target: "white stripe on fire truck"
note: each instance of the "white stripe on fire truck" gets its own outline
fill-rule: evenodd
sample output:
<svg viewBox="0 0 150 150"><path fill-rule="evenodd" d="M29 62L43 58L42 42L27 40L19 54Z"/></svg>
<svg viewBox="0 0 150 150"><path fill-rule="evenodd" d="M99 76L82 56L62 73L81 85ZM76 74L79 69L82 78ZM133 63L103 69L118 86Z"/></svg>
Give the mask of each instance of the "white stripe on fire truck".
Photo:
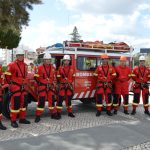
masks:
<svg viewBox="0 0 150 150"><path fill-rule="evenodd" d="M73 97L73 99L76 99L78 95L78 93L75 93Z"/></svg>
<svg viewBox="0 0 150 150"><path fill-rule="evenodd" d="M90 91L87 91L84 97L84 98L88 98L90 93Z"/></svg>
<svg viewBox="0 0 150 150"><path fill-rule="evenodd" d="M93 90L90 97L94 97L96 90Z"/></svg>
<svg viewBox="0 0 150 150"><path fill-rule="evenodd" d="M77 98L83 98L84 92L81 92L80 96Z"/></svg>

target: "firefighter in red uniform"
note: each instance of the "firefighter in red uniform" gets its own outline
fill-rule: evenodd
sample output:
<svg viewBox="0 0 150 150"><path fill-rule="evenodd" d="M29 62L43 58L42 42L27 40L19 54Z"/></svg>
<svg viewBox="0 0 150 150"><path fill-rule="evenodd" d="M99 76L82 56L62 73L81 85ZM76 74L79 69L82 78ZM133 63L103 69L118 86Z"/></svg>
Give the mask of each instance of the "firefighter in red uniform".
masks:
<svg viewBox="0 0 150 150"><path fill-rule="evenodd" d="M30 124L30 121L29 121L25 119L26 115L27 98L28 98L26 89L25 88L25 87L27 83L27 64L24 63L24 51L22 50L17 50L16 55L16 60L8 65L7 70L5 73L6 80L10 85L11 98L10 103L10 110L11 126L15 128L19 127L18 126L18 124L16 121L18 115L19 113L19 123L26 124Z"/></svg>
<svg viewBox="0 0 150 150"><path fill-rule="evenodd" d="M106 108L107 112L106 110L107 115L112 116L111 110L112 100L112 79L115 78L116 74L114 68L108 64L108 58L109 58L107 54L103 54L102 56L101 54L102 64L102 65L97 67L97 68L94 74L98 78L96 90L96 103L97 111L96 115L97 117L101 115L101 113L103 105L103 101L105 98L106 104Z"/></svg>
<svg viewBox="0 0 150 150"><path fill-rule="evenodd" d="M73 87L72 82L73 84L75 73L74 75L74 70L70 64L71 59L69 55L64 55L63 60L63 65L59 67L57 74L57 76L59 84L59 95L57 105L57 109L58 117L61 118L62 105L64 98L65 100L66 106L67 108L69 118L70 117L75 117L73 113L72 112L72 106L71 101L73 94Z"/></svg>
<svg viewBox="0 0 150 150"><path fill-rule="evenodd" d="M150 115L150 113L148 109L149 107L149 102L148 98L149 92L148 82L150 75L149 68L145 66L145 58L144 56L140 56L139 59L139 66L138 66L134 68L132 73L132 77L135 82L135 84L133 86L134 97L132 106L133 108L132 113L130 114L135 115L136 113L136 108L138 105L140 101L141 91L142 93L143 104L145 111L144 113L147 115Z"/></svg>
<svg viewBox="0 0 150 150"><path fill-rule="evenodd" d="M125 56L121 56L120 59L120 64L117 68L116 66L115 69L117 75L115 81L114 80L115 90L113 103L114 109L114 114L117 114L119 104L119 100L122 94L123 98L124 112L124 113L128 115L129 114L128 110L129 96L129 88L128 90L129 84L129 80L131 76L131 69L127 66L126 65L127 58Z"/></svg>
<svg viewBox="0 0 150 150"><path fill-rule="evenodd" d="M6 130L7 129L2 123L2 103L3 97L2 99L3 93L2 86L3 82L3 78L2 75L3 77L2 66L0 63L0 129L2 130Z"/></svg>
<svg viewBox="0 0 150 150"><path fill-rule="evenodd" d="M36 111L36 116L35 121L37 124L40 120L40 117L44 110L45 105L45 101L48 100L48 106L51 113L51 118L53 119L57 119L57 113L55 107L55 92L54 81L56 81L55 70L55 69L51 63L51 54L49 53L45 53L43 58L44 62L43 64L38 67L38 70L36 74L35 73L35 78L38 84L38 97L39 95L38 99L38 103Z"/></svg>

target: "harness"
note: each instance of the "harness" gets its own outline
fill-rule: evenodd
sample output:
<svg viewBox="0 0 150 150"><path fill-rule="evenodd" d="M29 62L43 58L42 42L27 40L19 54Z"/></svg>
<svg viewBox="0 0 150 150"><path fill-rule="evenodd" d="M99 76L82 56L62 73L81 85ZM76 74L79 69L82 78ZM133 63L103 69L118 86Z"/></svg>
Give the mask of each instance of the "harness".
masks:
<svg viewBox="0 0 150 150"><path fill-rule="evenodd" d="M112 81L107 81L103 82L99 80L97 84L96 89L100 88L104 88L105 91L107 88L112 89L112 86L109 85L112 85ZM103 67L102 65L102 68L103 72L105 77L107 78L109 70L109 66L108 64L108 68L106 72L105 71ZM101 84L103 85L99 86L97 85L101 83Z"/></svg>
<svg viewBox="0 0 150 150"><path fill-rule="evenodd" d="M40 93L46 91L47 95L49 91L51 91L56 94L55 90L54 89L54 84L46 83L48 84L43 83L38 81L38 86L45 86L43 90L39 90L38 93ZM43 79L46 79L49 81L50 77L51 69L51 65L48 72L45 66L46 65L43 65L45 72L47 76L47 78L45 78L44 73L43 75Z"/></svg>

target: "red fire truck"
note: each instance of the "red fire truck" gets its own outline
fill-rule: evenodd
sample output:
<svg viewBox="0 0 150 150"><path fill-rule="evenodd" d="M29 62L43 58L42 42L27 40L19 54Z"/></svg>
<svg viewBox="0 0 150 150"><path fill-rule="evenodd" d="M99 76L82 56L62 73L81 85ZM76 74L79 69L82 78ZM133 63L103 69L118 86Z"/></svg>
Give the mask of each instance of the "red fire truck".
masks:
<svg viewBox="0 0 150 150"><path fill-rule="evenodd" d="M113 66L115 66L119 64L119 59L121 55L126 56L128 60L126 64L132 67L132 60L131 53L132 49L125 43L123 42L117 43L113 43L105 44L101 41L89 42L82 42L84 41L77 42L65 41L62 47L55 47L55 45L50 47L46 49L52 56L52 62L56 69L56 71L62 62L63 56L68 53L71 57L71 64L75 69L76 74L75 76L75 80L73 84L74 88L74 92L73 99L75 100L79 100L86 104L96 100L93 98L95 97L96 77L93 76L93 74L98 65L102 64L101 63L100 55L106 53L107 53L109 57L110 57L109 62ZM29 102L33 101L37 102L37 95L36 82L35 82L33 77L33 73L29 73L28 75L28 79L29 81L27 86L26 87L29 93L29 99L28 97ZM5 85L4 103L4 107L3 114L7 117L9 117L9 105L11 93L9 91L9 85ZM45 53L43 53L39 55L38 59L41 61L44 54Z"/></svg>

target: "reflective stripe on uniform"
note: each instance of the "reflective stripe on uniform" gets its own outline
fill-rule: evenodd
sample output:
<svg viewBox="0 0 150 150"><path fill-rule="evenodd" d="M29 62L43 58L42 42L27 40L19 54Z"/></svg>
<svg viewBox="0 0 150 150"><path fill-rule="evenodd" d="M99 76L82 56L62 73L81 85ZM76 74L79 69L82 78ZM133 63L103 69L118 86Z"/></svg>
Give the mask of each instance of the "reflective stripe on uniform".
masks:
<svg viewBox="0 0 150 150"><path fill-rule="evenodd" d="M101 104L96 104L96 107L103 107L103 105Z"/></svg>
<svg viewBox="0 0 150 150"><path fill-rule="evenodd" d="M113 104L111 103L110 103L105 106L111 106Z"/></svg>
<svg viewBox="0 0 150 150"><path fill-rule="evenodd" d="M3 74L8 75L12 75L11 72L6 72Z"/></svg>
<svg viewBox="0 0 150 150"><path fill-rule="evenodd" d="M20 111L26 111L26 108L20 108Z"/></svg>
<svg viewBox="0 0 150 150"><path fill-rule="evenodd" d="M34 77L39 77L39 74L34 74Z"/></svg>
<svg viewBox="0 0 150 150"><path fill-rule="evenodd" d="M20 111L20 109L16 110L11 109L10 111L13 113L19 113Z"/></svg>
<svg viewBox="0 0 150 150"><path fill-rule="evenodd" d="M113 106L118 106L120 104L113 104Z"/></svg>
<svg viewBox="0 0 150 150"><path fill-rule="evenodd" d="M57 75L57 77L61 77L61 75Z"/></svg>
<svg viewBox="0 0 150 150"><path fill-rule="evenodd" d="M94 73L93 74L94 76L98 76L98 74Z"/></svg>
<svg viewBox="0 0 150 150"><path fill-rule="evenodd" d="M128 105L123 105L124 107L128 107Z"/></svg>
<svg viewBox="0 0 150 150"><path fill-rule="evenodd" d="M44 111L44 108L41 108L37 107L37 110L42 111Z"/></svg>
<svg viewBox="0 0 150 150"><path fill-rule="evenodd" d="M59 106L55 107L58 109L62 109L63 108Z"/></svg>
<svg viewBox="0 0 150 150"><path fill-rule="evenodd" d="M132 103L132 104L137 106L139 104L137 103Z"/></svg>
<svg viewBox="0 0 150 150"><path fill-rule="evenodd" d="M132 77L137 76L135 74L131 74Z"/></svg>
<svg viewBox="0 0 150 150"><path fill-rule="evenodd" d="M50 110L54 109L54 107L49 107Z"/></svg>
<svg viewBox="0 0 150 150"><path fill-rule="evenodd" d="M146 107L147 107L150 105L148 104L143 105Z"/></svg>
<svg viewBox="0 0 150 150"><path fill-rule="evenodd" d="M113 72L112 76L116 76L118 74L114 73Z"/></svg>

